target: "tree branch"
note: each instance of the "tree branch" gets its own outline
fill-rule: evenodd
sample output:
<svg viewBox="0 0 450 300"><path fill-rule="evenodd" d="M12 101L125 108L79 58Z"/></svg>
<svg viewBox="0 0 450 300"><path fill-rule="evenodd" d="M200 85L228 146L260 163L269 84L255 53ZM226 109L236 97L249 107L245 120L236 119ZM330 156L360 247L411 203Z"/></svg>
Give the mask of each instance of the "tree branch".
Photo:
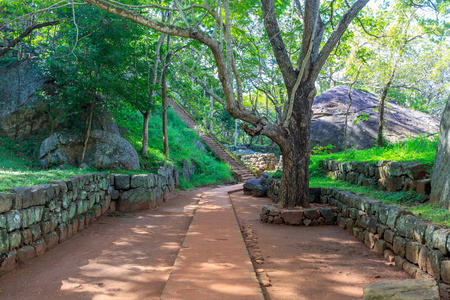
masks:
<svg viewBox="0 0 450 300"><path fill-rule="evenodd" d="M316 78L318 74L336 45L348 27L351 22L356 16L365 6L370 0L357 0L351 7L344 15L341 19L324 46L323 47L314 63L314 73L311 75Z"/></svg>
<svg viewBox="0 0 450 300"><path fill-rule="evenodd" d="M264 14L264 25L268 36L277 62L279 66L289 95L291 91L295 83L297 77L284 43L281 35L277 19L276 18L275 10L273 0L261 0L262 5Z"/></svg>
<svg viewBox="0 0 450 300"><path fill-rule="evenodd" d="M260 135L262 130L264 127L264 125L262 123L258 124L255 128L251 128L246 124L239 123L239 125L249 136L254 137Z"/></svg>
<svg viewBox="0 0 450 300"><path fill-rule="evenodd" d="M225 103L221 97L220 97L211 90L213 89L209 90L208 88L198 77L193 74L193 69L189 70L180 57L176 54L173 55L179 60L179 61L186 73L198 83L206 92L224 106L225 106Z"/></svg>
<svg viewBox="0 0 450 300"><path fill-rule="evenodd" d="M50 21L52 22L47 22L30 26L21 34L15 39L11 41L7 41L7 42L6 46L1 49L0 50L0 57L1 57L8 52L12 50L12 48L18 44L21 40L31 34L33 30L39 29L45 27L58 25L61 22L57 21Z"/></svg>

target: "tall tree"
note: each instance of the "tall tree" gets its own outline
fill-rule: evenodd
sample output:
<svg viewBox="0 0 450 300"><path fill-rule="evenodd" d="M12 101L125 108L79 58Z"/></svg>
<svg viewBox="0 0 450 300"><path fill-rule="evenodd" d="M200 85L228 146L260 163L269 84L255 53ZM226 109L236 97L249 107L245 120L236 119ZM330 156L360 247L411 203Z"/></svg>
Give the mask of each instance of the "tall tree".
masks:
<svg viewBox="0 0 450 300"><path fill-rule="evenodd" d="M161 82L162 88L162 125L163 141L163 145L164 153L167 158L169 157L169 147L167 121L167 75L171 56L170 47L170 36L167 36L167 46L166 55L164 60L164 64L162 74L162 84Z"/></svg>
<svg viewBox="0 0 450 300"><path fill-rule="evenodd" d="M299 1L295 1L298 15L302 22L300 54L293 56L288 54L278 19L284 7L277 11L273 0L261 0L261 8L263 13L264 25L272 50L282 74L287 93L287 100L285 105L281 124L270 123L267 118L256 115L244 107L241 77L236 67L236 54L233 50L234 40L232 32L235 28L232 23L232 14L229 1L196 4L186 0L186 6L180 6L185 2L175 1L175 7L166 7L155 4L145 6L157 10L169 10L179 15L181 21L175 25L164 24L136 11L137 7L110 2L106 0L83 0L104 10L166 34L193 39L207 46L213 54L225 97L225 102L221 97L216 98L234 118L242 120L254 126L241 125L249 136L265 135L278 144L283 155L283 170L280 199L284 206L291 207L297 205L308 206L309 192L310 128L311 108L316 92L315 81L321 69L351 22L369 0L357 0L349 7L337 5L334 1L326 2L321 6L319 0L307 0L302 7ZM247 14L253 10L254 3L244 2L238 4L234 3L234 12L241 8ZM213 28L220 28L220 35L215 34ZM337 23L336 16L341 17Z"/></svg>

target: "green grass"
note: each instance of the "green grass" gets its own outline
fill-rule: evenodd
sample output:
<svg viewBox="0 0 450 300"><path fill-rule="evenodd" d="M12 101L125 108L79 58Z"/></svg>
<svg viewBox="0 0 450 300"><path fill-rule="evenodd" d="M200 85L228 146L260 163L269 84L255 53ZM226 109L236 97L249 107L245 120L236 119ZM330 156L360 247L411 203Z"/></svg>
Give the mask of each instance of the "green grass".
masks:
<svg viewBox="0 0 450 300"><path fill-rule="evenodd" d="M437 134L430 139L423 137L411 138L404 142L395 144L387 145L381 148L375 147L363 150L349 149L348 153L341 152L329 154L319 154L311 155L310 170L310 174L313 176L317 176L321 174L322 163L325 159L329 159L340 162L353 161L373 162L385 160L396 161L405 161L403 162L415 161L419 162L430 168L433 165L435 157L438 138Z"/></svg>
<svg viewBox="0 0 450 300"><path fill-rule="evenodd" d="M362 193L366 195L370 198L379 200L387 204L391 204L409 210L417 216L426 221L436 224L446 226L450 226L450 214L448 210L439 208L438 203L422 203L426 200L426 196L418 194L414 191L406 192L396 192L394 193L380 190L378 187L363 187L354 185L347 182L332 179L323 175L322 163L325 159L329 159L341 162L354 161L374 162L383 160L398 161L417 161L423 163L432 172L431 168L434 162L437 144L437 135L432 140L422 137L411 139L401 143L390 145L380 148L375 147L370 149L362 150L350 150L346 154L342 152L331 154L311 155L310 172L310 186L325 187L332 187L351 191L355 193Z"/></svg>
<svg viewBox="0 0 450 300"><path fill-rule="evenodd" d="M168 127L170 154L170 160L164 156L162 142L162 127L161 114L156 111L152 116L149 125L149 153L148 158L141 157L140 152L141 147L142 115L128 110L124 110L115 115L118 125L126 127L128 131L124 137L136 148L140 157L141 169L136 171L116 170L108 170L107 173L118 173L131 175L145 173L155 173L158 168L158 161L166 161L173 164L178 171L182 170L182 159L189 159L195 164L195 172L190 181L180 178L180 188L189 189L194 187L220 183L233 180L229 166L217 160L212 153L198 149L194 141L201 141L194 131L187 128L183 122L170 110L168 114ZM44 172L38 163L38 153L39 147L45 136L38 136L24 139L0 138L0 192L13 187L31 186L46 183L52 180L65 180L73 176L97 172L95 168L84 170L67 166L66 170L51 169Z"/></svg>
<svg viewBox="0 0 450 300"><path fill-rule="evenodd" d="M0 138L0 191L4 191L13 187L32 186L47 183L52 180L65 180L76 175L91 173L97 171L93 169L82 170L68 166L66 171L56 169L45 171L41 169L37 162L37 151L38 145L41 138L35 137L28 139L21 139L13 140L9 138Z"/></svg>
<svg viewBox="0 0 450 300"><path fill-rule="evenodd" d="M232 176L231 171L228 165L216 159L214 154L208 151L203 151L197 147L196 141L202 142L194 130L189 129L173 111L169 108L168 113L169 159L164 156L162 140L162 119L160 111L157 110L153 112L149 122L149 154L146 159L141 156L139 151L142 147L142 122L143 118L141 114L127 110L123 110L116 116L116 120L119 126L127 127L128 131L124 137L138 150L141 164L146 170L156 170L158 161L173 161L174 165L177 170L182 170L182 161L190 159L195 166L195 172L188 182L182 176L180 179L180 188L187 189L197 186L201 186L219 183L232 180Z"/></svg>
<svg viewBox="0 0 450 300"><path fill-rule="evenodd" d="M316 176L310 178L310 186L319 187L331 187L350 191L356 193L361 193L372 199L380 200L384 203L394 205L407 210L413 213L420 218L426 221L439 225L450 227L450 214L449 210L439 208L439 203L423 203L427 197L414 191L402 192L393 192L383 191L376 187L367 187L357 186L344 181L336 180L324 176L320 177Z"/></svg>

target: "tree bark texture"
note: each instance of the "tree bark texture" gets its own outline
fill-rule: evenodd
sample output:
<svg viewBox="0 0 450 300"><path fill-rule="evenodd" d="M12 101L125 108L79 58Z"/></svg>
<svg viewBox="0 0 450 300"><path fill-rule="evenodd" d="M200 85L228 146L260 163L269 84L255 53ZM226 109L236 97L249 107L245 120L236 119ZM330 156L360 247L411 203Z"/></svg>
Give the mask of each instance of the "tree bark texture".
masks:
<svg viewBox="0 0 450 300"><path fill-rule="evenodd" d="M163 141L164 153L167 158L169 158L169 146L168 139L167 118L167 68L164 68L162 76L162 125Z"/></svg>
<svg viewBox="0 0 450 300"><path fill-rule="evenodd" d="M292 208L296 206L309 207L309 174L310 152L310 129L311 108L316 92L313 84L306 84L300 86L295 95L295 102L291 121L287 132L282 141L277 143L279 146L283 156L283 169L280 193L280 199L284 207Z"/></svg>
<svg viewBox="0 0 450 300"><path fill-rule="evenodd" d="M385 119L384 115L385 109L385 100L387 96L387 91L389 90L385 87L383 90L380 102L379 111L379 121L378 128L377 145L378 147L382 147L383 145L383 137L384 131L383 133Z"/></svg>

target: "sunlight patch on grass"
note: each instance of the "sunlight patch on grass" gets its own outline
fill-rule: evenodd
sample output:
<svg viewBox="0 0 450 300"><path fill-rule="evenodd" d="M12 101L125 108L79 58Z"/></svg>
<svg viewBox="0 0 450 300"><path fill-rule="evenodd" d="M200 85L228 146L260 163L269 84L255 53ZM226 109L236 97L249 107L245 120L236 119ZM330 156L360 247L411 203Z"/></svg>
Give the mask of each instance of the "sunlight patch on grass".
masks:
<svg viewBox="0 0 450 300"><path fill-rule="evenodd" d="M435 157L438 139L437 135L431 139L423 137L411 138L404 142L385 146L380 148L376 147L363 150L349 149L348 153L341 152L329 154L319 154L311 155L310 171L313 176L319 175L324 160L328 159L340 162L354 161L369 162L373 162L386 160L393 161L405 161L403 162L415 161L419 162L429 167L433 165Z"/></svg>
<svg viewBox="0 0 450 300"><path fill-rule="evenodd" d="M321 177L312 177L310 180L310 187L321 187L325 188L330 187L367 195L369 198L379 200L384 203L396 206L407 210L413 213L420 218L424 220L438 225L450 227L450 210L439 208L438 203L423 203L427 197L414 191L402 192L393 192L383 191L376 187L367 187L357 186L344 181L331 179L331 178L323 176Z"/></svg>

